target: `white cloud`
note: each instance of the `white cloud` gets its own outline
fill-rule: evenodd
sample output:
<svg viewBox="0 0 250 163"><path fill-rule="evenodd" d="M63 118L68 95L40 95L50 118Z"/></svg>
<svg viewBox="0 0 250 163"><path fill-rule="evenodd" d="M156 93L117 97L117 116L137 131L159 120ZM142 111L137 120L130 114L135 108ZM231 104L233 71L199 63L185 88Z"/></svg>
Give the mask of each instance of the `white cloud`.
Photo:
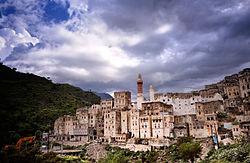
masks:
<svg viewBox="0 0 250 163"><path fill-rule="evenodd" d="M172 80L174 78L174 74L171 74L167 72L157 72L150 75L151 77L151 82L152 80L153 84L158 84L156 85L160 84L163 84L164 82Z"/></svg>
<svg viewBox="0 0 250 163"><path fill-rule="evenodd" d="M18 28L17 31L19 32L17 32L14 30L7 28L2 28L4 29L0 29L0 36L1 36L5 39L1 39L0 41L2 45L0 51L0 56L3 60L8 56L10 55L14 48L18 46L20 44L27 44L32 43L30 44L36 45L39 41L36 37L32 37L29 33L28 31L23 28Z"/></svg>
<svg viewBox="0 0 250 163"><path fill-rule="evenodd" d="M157 34L163 34L168 32L172 30L172 25L168 24L164 24L166 25L163 25L156 29L155 32Z"/></svg>
<svg viewBox="0 0 250 163"><path fill-rule="evenodd" d="M70 6L68 10L70 18L58 24L53 24L56 22L44 22L43 16L45 11L43 9L47 1L23 0L25 1L12 1L1 8L11 5L15 5L19 14L11 14L0 19L1 24L6 23L8 28L0 30L0 58L4 58L13 52L13 48L17 47L26 48L19 45L27 45L41 43L37 46L32 48L28 47L24 54L20 51L4 63L12 66L17 67L19 71L30 72L43 76L49 76L55 81L87 84L85 83L98 83L99 90L104 89L110 91L120 88L117 83L121 83L121 87L125 88L131 88L132 78L136 78L137 72L142 72L147 82L160 86L159 90L164 90L163 87L168 87L167 83L179 81L184 82L174 83L169 90L180 89L188 85L183 79L189 78L190 74L198 74L197 76L207 77L206 75L199 75L200 71L208 71L202 66L203 70L198 70L202 67L200 65L205 63L210 68L208 60L204 62L204 58L209 55L214 56L211 52L216 45L214 43L221 40L220 34L220 30L214 31L213 24L220 26L221 23L216 22L218 16L211 14L214 19L209 19L201 23L199 19L191 23L189 16L179 10L184 9L182 3L175 9L170 8L166 10L156 5L153 7L146 3L135 12L131 6L136 6L132 1L127 3L114 2L114 4L104 1L92 2L88 6L89 0L54 0L66 6L68 2ZM240 5L237 10L233 8L239 14L247 9L249 5ZM206 10L200 13L193 13L192 9L186 12L192 14L202 17ZM229 15L236 14L230 10L224 10ZM211 27L204 27L207 23L211 23ZM223 25L223 30L227 31L227 27ZM198 66L192 69L194 63ZM162 10L163 15L157 14ZM127 14L118 14L123 11ZM164 36L167 32L168 37ZM207 82L212 80L208 78ZM213 11L209 7L209 11ZM176 87L172 87L175 83ZM220 43L223 45L224 41Z"/></svg>
<svg viewBox="0 0 250 163"><path fill-rule="evenodd" d="M124 34L119 31L109 31L104 23L98 20L96 21L90 21L87 28L90 30L81 31L83 30L73 31L69 30L65 24L59 24L50 26L41 27L41 32L45 35L41 39L47 43L45 47L41 49L33 48L30 52L26 54L25 59L20 59L18 64L23 64L37 66L37 69L44 71L41 73L51 76L59 75L64 76L69 76L65 78L77 79L90 82L91 81L101 82L118 81L125 79L127 74L121 74L121 70L125 68L132 68L138 66L141 62L135 57L130 56L130 54L123 50L119 45L126 44L131 41L129 40L129 36L123 37ZM27 38L28 34L24 32L19 38ZM113 35L121 39L110 39ZM7 64L11 64L13 62L6 62ZM28 40L32 42L36 40Z"/></svg>
<svg viewBox="0 0 250 163"><path fill-rule="evenodd" d="M5 42L6 42L4 38L0 36L0 50L2 50L5 46Z"/></svg>
<svg viewBox="0 0 250 163"><path fill-rule="evenodd" d="M163 50L162 53L156 58L158 59L160 63L166 63L179 61L177 60L179 59L183 56L185 55L181 52L175 51L171 49L167 48Z"/></svg>

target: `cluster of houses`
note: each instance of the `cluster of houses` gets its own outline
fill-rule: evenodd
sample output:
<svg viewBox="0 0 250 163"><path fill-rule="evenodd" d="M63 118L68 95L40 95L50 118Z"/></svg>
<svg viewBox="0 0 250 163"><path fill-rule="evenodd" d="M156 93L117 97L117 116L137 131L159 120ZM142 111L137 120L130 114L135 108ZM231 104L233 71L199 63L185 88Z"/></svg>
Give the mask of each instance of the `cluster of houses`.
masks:
<svg viewBox="0 0 250 163"><path fill-rule="evenodd" d="M196 91L189 93L179 93L155 94L152 86L150 86L150 99L146 99L143 94L143 81L140 73L138 76L137 85L137 102L131 102L131 92L127 91L113 93L115 98L102 100L99 105L95 104L88 108L80 108L76 110L76 115L72 116L66 115L57 119L54 124L55 139L59 141L80 142L85 142L93 140L100 141L126 143L130 138L152 139L161 140L178 137L188 136L192 136L196 138L206 138L216 136L219 140L232 139L236 139L242 136L249 136L250 122L249 110L250 106L250 69L248 68L238 73L224 78L224 80L214 84L206 85L204 90Z"/></svg>

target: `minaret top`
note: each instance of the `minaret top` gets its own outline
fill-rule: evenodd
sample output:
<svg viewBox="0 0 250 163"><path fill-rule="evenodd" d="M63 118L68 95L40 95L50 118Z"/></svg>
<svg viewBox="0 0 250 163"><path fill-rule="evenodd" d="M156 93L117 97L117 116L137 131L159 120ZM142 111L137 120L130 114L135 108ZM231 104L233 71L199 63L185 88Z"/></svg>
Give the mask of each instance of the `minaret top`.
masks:
<svg viewBox="0 0 250 163"><path fill-rule="evenodd" d="M154 86L150 85L150 90L154 88L152 87Z"/></svg>
<svg viewBox="0 0 250 163"><path fill-rule="evenodd" d="M142 78L140 73L138 74L138 78L137 82L143 82Z"/></svg>

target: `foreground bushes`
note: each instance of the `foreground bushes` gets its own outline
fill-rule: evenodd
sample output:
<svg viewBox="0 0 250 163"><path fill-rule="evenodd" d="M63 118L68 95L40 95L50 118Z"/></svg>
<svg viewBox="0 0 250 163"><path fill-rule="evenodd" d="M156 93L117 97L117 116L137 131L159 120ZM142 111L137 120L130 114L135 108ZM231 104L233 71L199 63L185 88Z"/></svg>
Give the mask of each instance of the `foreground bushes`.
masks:
<svg viewBox="0 0 250 163"><path fill-rule="evenodd" d="M108 145L107 144L106 150L110 151L109 152L107 157L99 159L99 163L121 163L134 162L139 163L144 162L149 163L153 163L157 161L159 154L159 152L155 151L150 151L142 152L144 151L138 152L134 152L127 149L123 149L116 147L113 148Z"/></svg>
<svg viewBox="0 0 250 163"><path fill-rule="evenodd" d="M212 149L211 150L208 154L207 158L204 160L200 162L204 163L214 162L233 163L237 163L241 162L246 163L250 163L250 144L246 144L241 143L237 144L230 144L223 146L221 146L218 150Z"/></svg>
<svg viewBox="0 0 250 163"><path fill-rule="evenodd" d="M14 149L10 149L5 151L2 151L0 154L0 162L7 163L66 163L64 162L71 163L87 163L91 161L87 160L82 159L84 158L73 156L58 156L54 153L53 152L45 153L44 154L40 152L40 146L36 145L37 146L25 148L24 150L20 151Z"/></svg>

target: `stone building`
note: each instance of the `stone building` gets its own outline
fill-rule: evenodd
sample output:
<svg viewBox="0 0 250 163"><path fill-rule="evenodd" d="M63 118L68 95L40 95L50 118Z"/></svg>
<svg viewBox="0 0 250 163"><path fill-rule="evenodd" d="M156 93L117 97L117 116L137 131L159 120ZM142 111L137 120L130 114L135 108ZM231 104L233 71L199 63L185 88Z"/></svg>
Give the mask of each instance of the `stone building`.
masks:
<svg viewBox="0 0 250 163"><path fill-rule="evenodd" d="M208 114L215 114L219 112L220 111L224 112L224 108L223 101L218 100L218 101L201 102L199 102L195 103L196 113L196 117L197 115L198 120L203 120L204 122L205 118L205 115Z"/></svg>
<svg viewBox="0 0 250 163"><path fill-rule="evenodd" d="M71 116L65 115L67 116L60 117L55 121L54 126L54 131L56 134L56 140L61 141L77 141L86 142L89 140L88 133L88 108L81 108L76 110L76 116Z"/></svg>
<svg viewBox="0 0 250 163"><path fill-rule="evenodd" d="M217 100L219 101L201 102L196 103L196 117L198 122L203 124L202 127L198 127L204 129L204 135L200 134L200 137L204 137L211 136L214 134L218 134L218 126L217 113L220 112L224 112L224 108L223 101Z"/></svg>
<svg viewBox="0 0 250 163"><path fill-rule="evenodd" d="M94 140L98 138L103 136L104 132L103 129L104 131L103 111L102 113L101 105L97 105L95 104L91 106L88 111L88 125L89 129L88 134L89 132L89 138Z"/></svg>
<svg viewBox="0 0 250 163"><path fill-rule="evenodd" d="M245 69L240 72L239 73L239 81L241 96L243 98L249 97L250 93L250 68L246 68L248 69Z"/></svg>
<svg viewBox="0 0 250 163"><path fill-rule="evenodd" d="M195 118L195 115L177 115L179 116L174 116L174 137L181 137L188 136L192 135L190 133L190 127L192 127L192 124Z"/></svg>
<svg viewBox="0 0 250 163"><path fill-rule="evenodd" d="M121 109L125 107L127 107L131 105L131 92L127 91L122 91L124 92L114 92L114 108L119 109L117 108Z"/></svg>
<svg viewBox="0 0 250 163"><path fill-rule="evenodd" d="M101 100L101 107L103 112L106 112L104 111L109 110L113 108L114 106L114 99L104 99L106 100Z"/></svg>
<svg viewBox="0 0 250 163"><path fill-rule="evenodd" d="M176 94L170 93L166 95L159 99L157 100L162 102L173 106L174 115L191 115L196 113L195 110L195 103L198 102L205 102L212 101L223 100L223 99L220 94L216 93L213 97L207 98L203 98L200 96L194 93L188 93Z"/></svg>
<svg viewBox="0 0 250 163"><path fill-rule="evenodd" d="M218 134L218 140L233 137L238 137L242 135L249 136L249 130L250 118L249 114L250 102L249 90L250 78L250 69L245 69L239 73L226 77L216 84L206 85L204 90L196 91L189 93L167 93L166 95L160 94L155 94L151 84L149 92L150 101L146 100L143 94L143 82L141 74L138 75L137 86L137 101L131 102L131 93L127 91L117 92L114 93L114 99L101 100L100 105L93 105L89 108L81 108L76 110L76 116L64 116L59 118L55 121L54 128L56 135L56 140L61 141L83 142L99 139L105 140L109 142L115 141L121 143L126 143L129 138L143 138L152 139L152 141L162 141L169 137L193 136L196 138L206 138ZM218 113L223 112L225 118L219 118Z"/></svg>
<svg viewBox="0 0 250 163"><path fill-rule="evenodd" d="M133 108L129 111L130 115L129 113L130 117L130 125L131 131L130 129L131 135L132 138L136 137L134 138L139 138L140 136L140 123L139 119L140 115L140 110L136 108Z"/></svg>
<svg viewBox="0 0 250 163"><path fill-rule="evenodd" d="M216 93L219 93L219 88L217 84L217 83L215 84L205 85L205 89L199 91L199 95L203 98L213 98Z"/></svg>
<svg viewBox="0 0 250 163"><path fill-rule="evenodd" d="M110 142L115 140L115 138L117 134L121 134L121 112L118 110L113 110L115 109L108 111L105 113L104 114L104 136L105 140Z"/></svg>
<svg viewBox="0 0 250 163"><path fill-rule="evenodd" d="M168 105L161 102L153 102L149 101L151 102L146 102L142 103L142 110L139 115L139 127L140 125L139 132L140 138L161 138L170 137L172 132L171 128L173 128L173 110L172 105Z"/></svg>
<svg viewBox="0 0 250 163"><path fill-rule="evenodd" d="M130 135L131 128L130 123L130 113L129 111L124 109L124 110L121 111L121 133L124 134L128 134Z"/></svg>
<svg viewBox="0 0 250 163"><path fill-rule="evenodd" d="M225 83L224 91L226 95L229 99L234 98L236 98L240 96L240 91L238 83L227 83L226 85Z"/></svg>
<svg viewBox="0 0 250 163"><path fill-rule="evenodd" d="M154 100L156 100L156 101L162 98L163 96L163 94L161 93L155 93L154 96Z"/></svg>
<svg viewBox="0 0 250 163"><path fill-rule="evenodd" d="M210 85L205 85L205 89L204 90L200 90L199 93L202 98L213 98L216 93L219 93L219 89L217 85L218 84L212 84Z"/></svg>

